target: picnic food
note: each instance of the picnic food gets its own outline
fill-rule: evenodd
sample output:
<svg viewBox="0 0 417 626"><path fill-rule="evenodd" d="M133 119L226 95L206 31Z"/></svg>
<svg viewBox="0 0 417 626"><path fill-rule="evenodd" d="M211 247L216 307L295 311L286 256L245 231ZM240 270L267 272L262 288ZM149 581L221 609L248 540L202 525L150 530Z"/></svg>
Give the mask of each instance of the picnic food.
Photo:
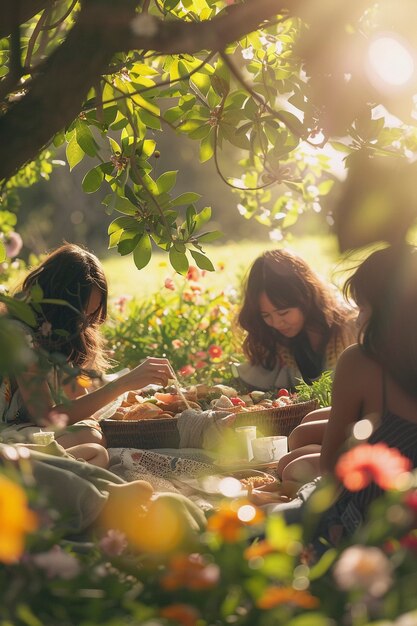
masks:
<svg viewBox="0 0 417 626"><path fill-rule="evenodd" d="M234 413L258 411L262 409L274 408L288 405L296 401L295 397L290 395L286 390L280 395L259 391L254 391L249 394L241 395L232 387L224 385L218 385L210 386L206 384L200 384L181 389L181 394L174 386L163 388L150 385L148 389L128 392L117 412L113 415L113 419L120 420L141 420L173 417L188 408L192 408L198 411L209 409Z"/></svg>
<svg viewBox="0 0 417 626"><path fill-rule="evenodd" d="M276 482L276 479L272 475L266 474L262 476L256 475L254 476L250 476L246 478L241 478L240 481L243 486L249 489L259 488L264 486L268 484Z"/></svg>

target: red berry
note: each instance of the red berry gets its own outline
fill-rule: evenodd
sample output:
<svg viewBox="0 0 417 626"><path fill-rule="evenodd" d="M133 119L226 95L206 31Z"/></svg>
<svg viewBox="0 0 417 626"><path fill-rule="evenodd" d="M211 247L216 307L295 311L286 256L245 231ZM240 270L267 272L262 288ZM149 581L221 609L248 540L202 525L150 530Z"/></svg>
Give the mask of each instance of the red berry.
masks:
<svg viewBox="0 0 417 626"><path fill-rule="evenodd" d="M277 395L278 399L280 397L286 396L286 397L290 396L290 394L288 390L284 388L283 388L278 391Z"/></svg>

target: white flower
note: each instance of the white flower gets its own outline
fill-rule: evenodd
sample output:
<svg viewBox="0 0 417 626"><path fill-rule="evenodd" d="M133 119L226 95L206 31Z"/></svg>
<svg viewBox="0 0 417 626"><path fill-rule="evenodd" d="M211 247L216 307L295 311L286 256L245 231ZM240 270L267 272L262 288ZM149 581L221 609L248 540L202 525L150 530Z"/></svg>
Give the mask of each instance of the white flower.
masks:
<svg viewBox="0 0 417 626"><path fill-rule="evenodd" d="M277 242L282 240L283 239L283 235L281 230L277 229L274 229L270 231L269 236L271 241Z"/></svg>
<svg viewBox="0 0 417 626"><path fill-rule="evenodd" d="M157 34L158 28L158 23L157 19L153 16L148 14L139 14L132 20L131 24L131 28L134 34L138 36L147 37L152 37Z"/></svg>
<svg viewBox="0 0 417 626"><path fill-rule="evenodd" d="M60 547L56 545L52 549L47 552L39 553L33 556L33 562L40 568L44 570L49 578L53 578L57 577L67 580L74 578L80 573L81 568L77 558L63 551Z"/></svg>
<svg viewBox="0 0 417 626"><path fill-rule="evenodd" d="M366 589L370 595L377 597L381 596L388 590L392 583L391 570L391 565L388 559L379 548L375 547L355 546L351 546L344 551L334 567L334 576L339 587L346 591L353 589Z"/></svg>
<svg viewBox="0 0 417 626"><path fill-rule="evenodd" d="M254 50L252 46L249 46L249 47L242 50L242 55L244 59L249 60L253 59L254 57Z"/></svg>

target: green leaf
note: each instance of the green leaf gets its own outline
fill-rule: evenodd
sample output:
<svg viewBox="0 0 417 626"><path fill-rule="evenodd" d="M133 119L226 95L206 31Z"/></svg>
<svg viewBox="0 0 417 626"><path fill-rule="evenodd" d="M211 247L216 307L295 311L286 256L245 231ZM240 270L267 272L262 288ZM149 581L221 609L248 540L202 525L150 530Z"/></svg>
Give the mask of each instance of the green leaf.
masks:
<svg viewBox="0 0 417 626"><path fill-rule="evenodd" d="M73 135L66 148L66 156L68 163L70 167L70 171L85 157L85 153L82 149L78 144L75 138L75 135Z"/></svg>
<svg viewBox="0 0 417 626"><path fill-rule="evenodd" d="M32 327L36 327L37 321L35 315L30 305L25 302L6 296L0 295L0 302L2 302L6 305L8 310L12 316L19 319L28 325Z"/></svg>
<svg viewBox="0 0 417 626"><path fill-rule="evenodd" d="M39 302L42 300L43 296L43 291L39 284L34 284L30 291L32 302Z"/></svg>
<svg viewBox="0 0 417 626"><path fill-rule="evenodd" d="M223 237L223 233L220 231L211 231L198 236L197 238L200 244L201 243L209 243L222 237Z"/></svg>
<svg viewBox="0 0 417 626"><path fill-rule="evenodd" d="M204 254L191 250L190 252L196 263L199 268L205 270L210 271L214 271L214 267L211 261Z"/></svg>
<svg viewBox="0 0 417 626"><path fill-rule="evenodd" d="M310 613L297 616L287 622L287 626L331 626L334 624L334 620L320 613L314 613L310 612Z"/></svg>
<svg viewBox="0 0 417 626"><path fill-rule="evenodd" d="M195 223L197 231L199 229L211 219L211 216L212 212L211 207L205 207L201 212L196 214L194 218Z"/></svg>
<svg viewBox="0 0 417 626"><path fill-rule="evenodd" d="M86 123L77 122L75 127L76 131L76 140L78 144L86 154L92 157L96 156L98 149L97 143L95 141L90 129Z"/></svg>
<svg viewBox="0 0 417 626"><path fill-rule="evenodd" d="M110 235L116 232L121 229L126 229L131 228L137 225L137 221L131 217L119 217L112 221L108 228L108 234Z"/></svg>
<svg viewBox="0 0 417 626"><path fill-rule="evenodd" d="M173 268L180 274L185 275L189 267L189 263L186 254L177 251L173 245L169 252L169 256L170 262Z"/></svg>
<svg viewBox="0 0 417 626"><path fill-rule="evenodd" d="M173 200L171 201L170 206L181 206L191 204L197 201L202 197L201 194L196 193L192 192L185 192Z"/></svg>
<svg viewBox="0 0 417 626"><path fill-rule="evenodd" d="M214 132L212 128L209 134L204 138L202 140L200 146L200 154L199 156L201 164L207 161L213 156L214 152Z"/></svg>
<svg viewBox="0 0 417 626"><path fill-rule="evenodd" d="M133 215L137 213L137 208L128 198L124 197L117 196L115 202L115 209L119 212L128 215Z"/></svg>
<svg viewBox="0 0 417 626"><path fill-rule="evenodd" d="M123 256L132 253L136 246L141 236L141 233L135 233L132 231L124 231L117 245L118 253Z"/></svg>
<svg viewBox="0 0 417 626"><path fill-rule="evenodd" d="M175 185L178 171L167 171L158 178L156 182L158 189L159 193L168 193Z"/></svg>
<svg viewBox="0 0 417 626"><path fill-rule="evenodd" d="M92 193L96 192L99 188L104 178L104 175L100 165L96 167L89 171L85 176L82 182L82 187L85 193Z"/></svg>
<svg viewBox="0 0 417 626"><path fill-rule="evenodd" d="M4 243L0 241L0 262L4 262L5 261L7 257L6 250Z"/></svg>
<svg viewBox="0 0 417 626"><path fill-rule="evenodd" d="M144 233L138 242L133 252L133 256L136 267L140 270L148 264L151 258L152 254L152 250L151 241L148 233Z"/></svg>

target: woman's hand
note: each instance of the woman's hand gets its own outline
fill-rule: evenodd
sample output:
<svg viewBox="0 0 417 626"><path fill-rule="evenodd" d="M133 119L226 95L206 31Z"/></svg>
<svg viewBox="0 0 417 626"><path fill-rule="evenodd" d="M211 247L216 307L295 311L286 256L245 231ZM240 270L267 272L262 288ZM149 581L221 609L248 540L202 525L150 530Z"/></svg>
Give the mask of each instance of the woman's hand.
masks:
<svg viewBox="0 0 417 626"><path fill-rule="evenodd" d="M169 379L173 379L174 375L173 370L168 359L162 358L147 357L142 363L128 373L123 376L123 381L126 391L140 389L150 384L154 384L163 386L167 385Z"/></svg>

